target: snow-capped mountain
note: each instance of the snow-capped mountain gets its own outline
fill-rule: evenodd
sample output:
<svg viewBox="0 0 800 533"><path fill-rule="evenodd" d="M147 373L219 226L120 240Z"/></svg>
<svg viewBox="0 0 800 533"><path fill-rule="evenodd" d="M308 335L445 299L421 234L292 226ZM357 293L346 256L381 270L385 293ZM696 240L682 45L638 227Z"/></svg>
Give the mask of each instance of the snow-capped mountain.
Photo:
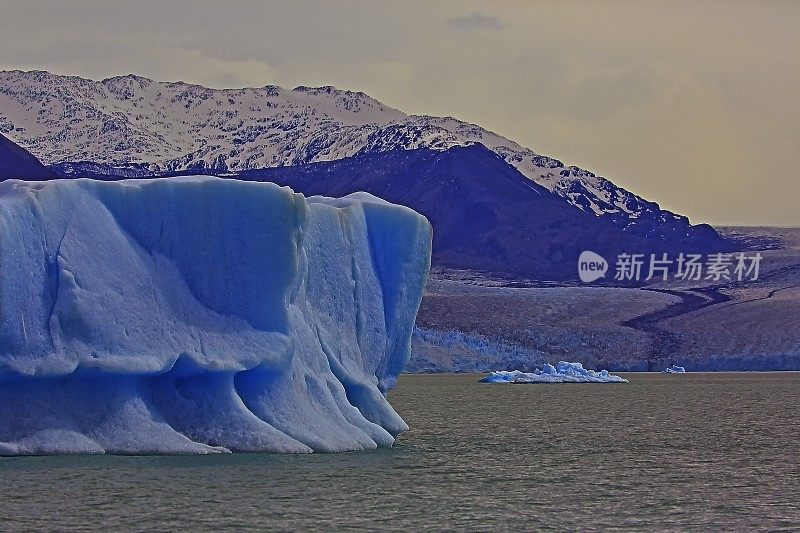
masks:
<svg viewBox="0 0 800 533"><path fill-rule="evenodd" d="M230 172L337 160L362 154L421 148L440 150L480 143L492 150L527 177L585 212L613 219L623 227L641 220L686 221L682 218L594 174L540 154L478 126L452 118L409 115L385 105L363 93L329 87L284 89L276 86L220 90L179 82L158 82L131 74L98 81L43 72L1 71L0 76L0 133L8 133L47 165L55 165L63 175L87 170L87 163L92 172L131 176L180 171Z"/></svg>

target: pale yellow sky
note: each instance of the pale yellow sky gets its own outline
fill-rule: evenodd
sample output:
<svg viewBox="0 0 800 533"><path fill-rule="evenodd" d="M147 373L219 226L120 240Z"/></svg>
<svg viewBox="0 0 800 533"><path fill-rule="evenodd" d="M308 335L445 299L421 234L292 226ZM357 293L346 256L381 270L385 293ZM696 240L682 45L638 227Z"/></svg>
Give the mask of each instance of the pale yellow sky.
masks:
<svg viewBox="0 0 800 533"><path fill-rule="evenodd" d="M394 107L410 113L450 115L482 125L542 153L591 170L667 208L688 215L696 223L800 226L800 55L800 2L792 1L502 1L395 2L342 0L329 2L197 1L0 1L0 68L41 69L96 78L132 72L160 80L183 80L217 87L322 85L361 90Z"/></svg>

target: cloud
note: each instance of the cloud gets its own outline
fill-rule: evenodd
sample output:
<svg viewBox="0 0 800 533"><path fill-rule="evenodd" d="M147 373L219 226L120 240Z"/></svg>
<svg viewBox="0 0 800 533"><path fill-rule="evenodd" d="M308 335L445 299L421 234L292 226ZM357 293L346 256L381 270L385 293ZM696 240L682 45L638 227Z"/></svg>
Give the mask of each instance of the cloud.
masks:
<svg viewBox="0 0 800 533"><path fill-rule="evenodd" d="M448 19L447 22L448 27L455 30L463 30L467 31L480 30L493 30L500 29L503 25L500 19L496 17L482 14L477 12L473 12L467 16L459 16Z"/></svg>

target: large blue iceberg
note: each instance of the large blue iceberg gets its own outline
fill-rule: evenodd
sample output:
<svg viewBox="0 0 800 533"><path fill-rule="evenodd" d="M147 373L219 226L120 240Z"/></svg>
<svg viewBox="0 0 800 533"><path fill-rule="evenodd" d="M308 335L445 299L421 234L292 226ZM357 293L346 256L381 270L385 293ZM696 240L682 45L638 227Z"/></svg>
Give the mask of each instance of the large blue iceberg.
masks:
<svg viewBox="0 0 800 533"><path fill-rule="evenodd" d="M610 374L607 370L595 371L584 368L581 363L560 361L557 365L546 364L530 373L518 371L495 371L478 381L485 383L625 383L629 381L617 375Z"/></svg>
<svg viewBox="0 0 800 533"><path fill-rule="evenodd" d="M358 450L392 445L396 435L408 428L384 398L408 359L411 332L430 264L431 229L426 219L409 209L359 193L341 199L307 198L275 185L202 177L112 182L62 180L40 183L13 181L0 182L0 455L64 453L196 453L238 451L300 452Z"/></svg>

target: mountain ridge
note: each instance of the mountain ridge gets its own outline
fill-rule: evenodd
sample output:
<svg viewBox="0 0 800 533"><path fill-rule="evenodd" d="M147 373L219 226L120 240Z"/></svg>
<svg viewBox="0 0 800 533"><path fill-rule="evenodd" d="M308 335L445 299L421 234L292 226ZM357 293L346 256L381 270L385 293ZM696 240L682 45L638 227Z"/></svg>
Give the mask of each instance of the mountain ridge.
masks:
<svg viewBox="0 0 800 533"><path fill-rule="evenodd" d="M58 177L53 172L43 165L32 154L0 133L0 179L13 178L36 181L50 179Z"/></svg>
<svg viewBox="0 0 800 533"><path fill-rule="evenodd" d="M504 159L527 178L564 199L570 205L599 217L610 217L620 226L635 225L642 220L671 222L685 219L595 174L538 153L479 126L453 118L406 114L357 91L342 90L331 86L313 87L299 86L291 91L271 84L260 88L214 89L183 82L161 82L131 74L96 81L75 76L61 76L42 71L0 71L0 133L12 132L22 145L63 176L75 176L83 170L82 160L93 166L94 172L138 177L178 172L228 173L337 160L367 153L426 148L441 150L481 143Z"/></svg>
<svg viewBox="0 0 800 533"><path fill-rule="evenodd" d="M576 280L575 270L580 253L588 248L610 258L622 253L665 253L723 251L730 245L708 225L691 226L688 221L650 224L640 221L637 225L622 227L613 220L577 210L557 195L528 179L499 155L480 144L440 150L425 148L360 154L349 158L290 167L279 167L245 171L235 174L236 179L274 182L304 194L340 197L359 191L364 191L395 203L407 206L426 216L433 226L433 263L439 267L509 274L532 279L562 281Z"/></svg>

